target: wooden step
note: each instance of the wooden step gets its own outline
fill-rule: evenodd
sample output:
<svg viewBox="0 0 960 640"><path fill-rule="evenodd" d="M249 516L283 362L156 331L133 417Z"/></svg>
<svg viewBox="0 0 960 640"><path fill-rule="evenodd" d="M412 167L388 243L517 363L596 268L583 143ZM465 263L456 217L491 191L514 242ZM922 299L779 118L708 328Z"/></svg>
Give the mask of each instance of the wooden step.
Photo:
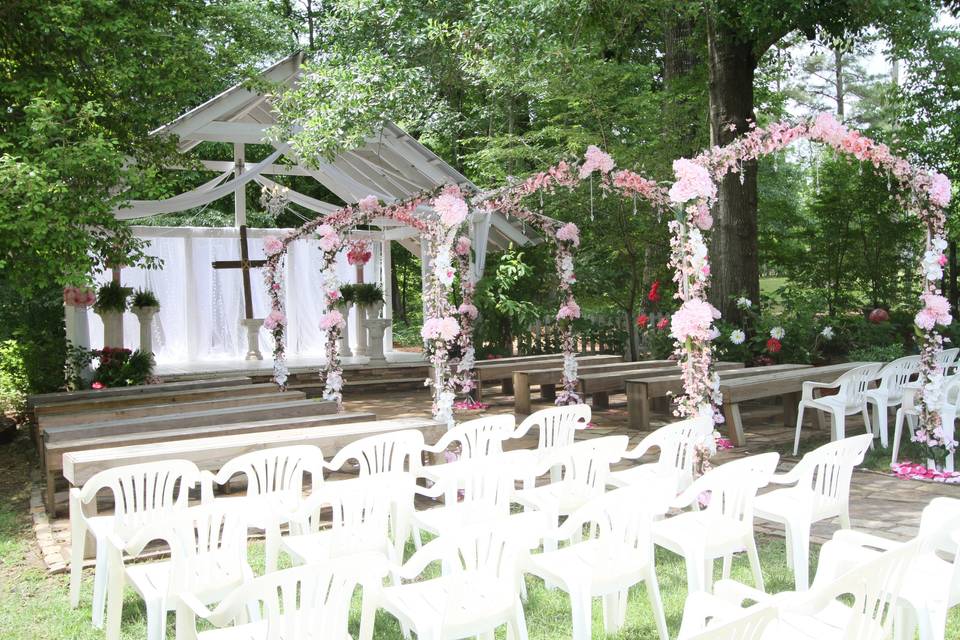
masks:
<svg viewBox="0 0 960 640"><path fill-rule="evenodd" d="M304 393L295 391L279 392L275 385L270 385L275 389L270 393L236 397L205 399L191 402L154 404L99 411L84 412L76 414L57 414L41 416L37 419L44 429L59 426L63 426L150 417L228 408L236 408L294 401L307 399Z"/></svg>
<svg viewBox="0 0 960 640"><path fill-rule="evenodd" d="M402 377L398 378L363 380L344 380L344 393L366 393L405 390L423 388L425 377ZM305 392L308 398L317 397L323 394L323 385L318 381L314 383L298 383L289 385L288 389L301 391Z"/></svg>
<svg viewBox="0 0 960 640"><path fill-rule="evenodd" d="M243 385L249 385L251 381L250 377L240 376L195 380L166 383L120 387L98 390L83 390L30 395L27 399L28 407L32 408L49 405L73 402L79 400L87 400L97 398L110 398L125 397L174 391L182 391L207 388Z"/></svg>
<svg viewBox="0 0 960 640"><path fill-rule="evenodd" d="M229 408L152 417L129 420L107 421L98 423L55 427L45 430L44 437L47 444L81 438L91 438L103 436L112 436L168 429L191 428L286 418L293 418L306 416L327 415L336 413L336 403L311 400L299 400L295 401L251 407Z"/></svg>

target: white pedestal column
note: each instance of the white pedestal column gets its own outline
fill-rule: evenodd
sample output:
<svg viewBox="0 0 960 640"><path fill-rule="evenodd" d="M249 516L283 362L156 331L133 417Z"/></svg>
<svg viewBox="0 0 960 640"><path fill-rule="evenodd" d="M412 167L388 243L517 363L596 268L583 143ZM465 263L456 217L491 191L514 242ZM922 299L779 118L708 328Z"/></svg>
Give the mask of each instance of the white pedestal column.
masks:
<svg viewBox="0 0 960 640"><path fill-rule="evenodd" d="M367 356L368 350L366 328L366 310L365 306L355 304L356 315L356 345L351 352L354 357Z"/></svg>
<svg viewBox="0 0 960 640"><path fill-rule="evenodd" d="M65 305L65 328L66 338L69 343L75 346L85 348L89 348L90 343L88 313L88 307L79 307L71 305Z"/></svg>
<svg viewBox="0 0 960 640"><path fill-rule="evenodd" d="M241 324L245 327L247 334L248 351L245 357L246 360L262 360L263 358L259 348L259 331L263 323L263 319L243 319Z"/></svg>
<svg viewBox="0 0 960 640"><path fill-rule="evenodd" d="M152 338L152 329L154 317L159 310L159 307L136 307L132 309L139 322L139 333L140 337L139 350L145 353L153 353Z"/></svg>
<svg viewBox="0 0 960 640"><path fill-rule="evenodd" d="M369 364L387 364L384 352L384 334L386 329L392 324L392 320L376 318L367 319L367 329L369 333Z"/></svg>
<svg viewBox="0 0 960 640"><path fill-rule="evenodd" d="M335 307L341 314L345 320L344 325L341 331L341 335L339 339L339 352L341 357L345 357L350 351L349 328L349 313L351 304L340 304Z"/></svg>
<svg viewBox="0 0 960 640"><path fill-rule="evenodd" d="M105 311L97 313L102 319L104 330L103 346L113 348L123 348L124 344L123 325L123 313L115 311Z"/></svg>

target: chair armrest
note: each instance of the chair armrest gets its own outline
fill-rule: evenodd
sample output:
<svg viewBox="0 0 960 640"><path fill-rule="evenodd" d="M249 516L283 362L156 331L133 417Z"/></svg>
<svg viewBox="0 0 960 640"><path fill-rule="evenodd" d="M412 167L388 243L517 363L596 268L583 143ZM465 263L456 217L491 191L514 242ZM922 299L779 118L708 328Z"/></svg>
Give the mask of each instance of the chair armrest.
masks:
<svg viewBox="0 0 960 640"><path fill-rule="evenodd" d="M804 457L788 471L783 474L773 474L768 481L775 484L790 485L798 483L809 470L809 464L806 457Z"/></svg>
<svg viewBox="0 0 960 640"><path fill-rule="evenodd" d="M446 450L451 443L460 441L459 437L455 437L458 435L453 431L446 431L434 445L424 445L423 451L431 453L440 453Z"/></svg>
<svg viewBox="0 0 960 640"><path fill-rule="evenodd" d="M640 458L648 452L651 448L660 446L658 440L656 432L649 434L640 441L634 449L626 451L622 456L623 459L630 459L635 460Z"/></svg>
<svg viewBox="0 0 960 640"><path fill-rule="evenodd" d="M832 540L848 544L873 548L884 551L899 547L902 543L865 532L849 529L840 529L834 533Z"/></svg>
<svg viewBox="0 0 960 640"><path fill-rule="evenodd" d="M201 505L205 505L211 503L214 498L213 491L213 487L216 482L216 476L208 470L202 470L199 475L198 482L200 486L201 496Z"/></svg>
<svg viewBox="0 0 960 640"><path fill-rule="evenodd" d="M805 381L802 385L802 400L814 400L814 391L817 389L832 389L839 388L840 384L837 382L827 383L811 381Z"/></svg>
<svg viewBox="0 0 960 640"><path fill-rule="evenodd" d="M440 561L450 554L453 542L449 536L440 536L423 545L409 560L401 566L392 566L390 571L403 580L413 580L422 574L431 563Z"/></svg>
<svg viewBox="0 0 960 640"><path fill-rule="evenodd" d="M731 603L736 603L737 606L741 606L744 601L748 600L760 603L769 602L774 596L731 579L721 579L714 584L714 593L719 597Z"/></svg>
<svg viewBox="0 0 960 640"><path fill-rule="evenodd" d="M175 597L195 615L203 619L209 619L213 622L212 617L223 607L219 606L214 610L209 609L206 605L190 592L180 592ZM223 612L219 612L221 620L221 625L229 620L222 620Z"/></svg>

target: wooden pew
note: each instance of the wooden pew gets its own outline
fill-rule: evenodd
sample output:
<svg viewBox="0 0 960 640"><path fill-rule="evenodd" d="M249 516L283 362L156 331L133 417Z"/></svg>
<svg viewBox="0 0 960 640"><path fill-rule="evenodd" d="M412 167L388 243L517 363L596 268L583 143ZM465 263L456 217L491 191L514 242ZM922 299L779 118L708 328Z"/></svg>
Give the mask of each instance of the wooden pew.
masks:
<svg viewBox="0 0 960 640"><path fill-rule="evenodd" d="M743 446L746 442L739 408L739 404L745 401L779 396L783 396L784 414L784 426L795 427L797 412L797 408L802 390L802 385L804 381L831 382L850 369L869 363L863 362L852 362L783 372L725 381L721 380L720 391L723 397L723 411L729 437L736 446Z"/></svg>
<svg viewBox="0 0 960 640"><path fill-rule="evenodd" d="M678 395L683 393L683 382L680 374L675 374L648 378L626 380L627 401L630 417L629 424L633 428L645 431L650 430L650 402L658 398L666 398L669 394ZM780 364L768 366L737 369L721 370L717 372L722 381L768 374L781 371L787 371L812 367L806 364Z"/></svg>
<svg viewBox="0 0 960 640"><path fill-rule="evenodd" d="M513 383L515 402L515 413L522 414L530 414L532 409L531 404L531 386L539 385L542 400L555 400L556 385L562 383L563 375L563 366L554 366L551 362L551 366L545 368L533 367L513 373ZM594 373L603 373L627 370L636 370L670 366L672 361L664 360L658 360L581 365L578 357L578 374L582 375Z"/></svg>
<svg viewBox="0 0 960 640"><path fill-rule="evenodd" d="M248 385L252 382L249 377L237 376L175 382L147 385L139 385L98 390L82 390L30 395L27 399L28 407L33 408L76 401L94 399L126 397L170 391L183 391L217 387Z"/></svg>
<svg viewBox="0 0 960 640"><path fill-rule="evenodd" d="M677 363L675 363L668 366L645 369L641 368L607 373L586 374L579 377L578 387L581 394L593 396L593 408L607 408L609 404L609 393L624 392L627 380L636 379L643 379L666 375L674 375L679 371ZM716 370L740 369L744 367L743 363L737 362L716 362L714 366Z"/></svg>
<svg viewBox="0 0 960 640"><path fill-rule="evenodd" d="M42 432L52 427L149 417L227 408L236 408L307 399L303 392L293 391L279 392L274 384L274 389L268 393L253 395L243 395L231 397L194 400L182 402L142 405L120 408L79 412L75 414L64 413L44 415L37 419Z"/></svg>
<svg viewBox="0 0 960 640"><path fill-rule="evenodd" d="M477 388L476 392L478 400L482 398L482 387L484 381L503 380L503 393L508 394L513 393L513 372L521 370L530 369L531 361L520 358L505 358L478 363L476 369ZM616 355L577 356L578 363L583 366L622 362L622 356ZM532 362L545 367L550 366L562 366L563 355L552 355L547 357L533 356L540 359Z"/></svg>
<svg viewBox="0 0 960 640"><path fill-rule="evenodd" d="M184 459L192 461L201 468L215 473L227 461L244 453L273 447L305 444L319 446L325 458L329 460L346 444L367 436L409 429L417 429L423 432L426 443L434 443L447 431L446 424L423 418L400 418L391 420L360 422L348 424L291 429L278 431L230 435L183 440L160 444L147 444L70 452L63 455L63 475L72 486L81 486L99 471L120 466L169 459Z"/></svg>

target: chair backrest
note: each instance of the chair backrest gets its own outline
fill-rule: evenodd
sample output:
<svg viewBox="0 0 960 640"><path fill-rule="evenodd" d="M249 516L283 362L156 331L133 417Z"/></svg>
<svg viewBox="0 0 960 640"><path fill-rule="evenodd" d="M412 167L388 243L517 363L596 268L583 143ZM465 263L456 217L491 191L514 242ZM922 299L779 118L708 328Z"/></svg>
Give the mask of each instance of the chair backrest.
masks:
<svg viewBox="0 0 960 640"><path fill-rule="evenodd" d="M323 457L319 448L311 445L292 445L294 446L275 447L251 452L235 457L222 466L216 477L217 484L224 484L234 476L239 474L245 477L247 485L246 493L248 497L276 496L287 502L286 506L291 507L299 503L304 489L304 473L310 473L312 486L315 491L322 483Z"/></svg>
<svg viewBox="0 0 960 640"><path fill-rule="evenodd" d="M690 418L659 428L644 439L644 445L648 442L652 446L657 446L659 450L658 464L676 469L680 474L681 478L678 490L683 490L692 483L696 458L696 445L701 439L706 423L711 421L707 418ZM708 425L712 428L712 422Z"/></svg>
<svg viewBox="0 0 960 640"><path fill-rule="evenodd" d="M629 442L628 436L623 435L605 436L577 442L555 450L542 464L559 464L562 468L561 482L578 490L586 489L592 492L602 493L605 487L611 464L620 460Z"/></svg>
<svg viewBox="0 0 960 640"><path fill-rule="evenodd" d="M449 465L449 469L443 476L441 489L444 496L444 505L465 507L469 510L475 509L478 517L508 516L516 481L529 474L529 469L535 465L536 459L532 451L518 450L499 456L462 460Z"/></svg>
<svg viewBox="0 0 960 640"><path fill-rule="evenodd" d="M768 626L778 618L778 612L776 606L766 603L752 606L744 610L743 613L732 619L726 619L699 632L686 637L685 640L760 640L765 637Z"/></svg>
<svg viewBox="0 0 960 640"><path fill-rule="evenodd" d="M350 604L357 581L356 572L352 572L345 564L336 562L329 565L305 565L270 573L252 580L236 589L215 609L209 620L217 626L247 623L248 616L252 623L266 622L266 640L341 640L346 637Z"/></svg>
<svg viewBox="0 0 960 640"><path fill-rule="evenodd" d="M897 606L890 604L897 602L907 570L914 561L921 547L921 542L918 538L880 554L873 559L829 580L815 581L809 592L796 604L790 607L790 613L816 614L839 600L849 607L849 615L845 620L845 627L839 637L845 640L873 640L890 638ZM845 542L828 541L820 552L830 556L842 554ZM852 596L853 606L847 604Z"/></svg>
<svg viewBox="0 0 960 640"><path fill-rule="evenodd" d="M82 502L92 501L101 490L108 489L112 494L114 502L114 527L124 539L142 526L170 511L186 509L189 501L189 490L199 482L201 474L195 463L185 460L166 460L118 467L98 472L81 489Z"/></svg>
<svg viewBox="0 0 960 640"><path fill-rule="evenodd" d="M411 429L376 435L362 438L348 444L338 452L326 467L331 470L340 470L349 460L357 463L359 475L365 475L408 471L415 472L420 468L420 457L425 444L422 431Z"/></svg>
<svg viewBox="0 0 960 640"><path fill-rule="evenodd" d="M753 505L758 490L767 485L776 468L780 455L774 452L745 457L728 462L709 471L694 482L687 491L710 491L709 503L705 510L708 514L739 522L753 529Z"/></svg>
<svg viewBox="0 0 960 640"><path fill-rule="evenodd" d="M842 507L848 503L851 478L854 467L862 462L867 451L871 445L873 437L871 434L862 434L826 444L806 454L799 464L804 469L796 487L811 491L813 516L818 519L841 514Z"/></svg>
<svg viewBox="0 0 960 640"><path fill-rule="evenodd" d="M463 422L448 431L441 440L460 443L460 459L469 459L499 454L503 451L502 442L510 438L516 426L514 417L511 413L501 415L492 415Z"/></svg>
<svg viewBox="0 0 960 640"><path fill-rule="evenodd" d="M887 397L891 400L897 400L902 397L905 384L911 381L918 372L920 363L920 355L899 358L883 366L879 374L881 379L880 388L887 392Z"/></svg>
<svg viewBox="0 0 960 640"><path fill-rule="evenodd" d="M589 423L592 415L589 405L583 404L576 404L547 408L535 412L522 421L515 434L525 435L535 425L539 430L538 449L546 449L566 446L573 443L576 430L585 429Z"/></svg>
<svg viewBox="0 0 960 640"><path fill-rule="evenodd" d="M940 496L935 498L923 509L920 520L919 535L927 546L923 551L939 552L953 557L951 577L948 585L942 585L945 591L944 595L948 594L954 598L960 596L960 537L960 499Z"/></svg>
<svg viewBox="0 0 960 640"><path fill-rule="evenodd" d="M840 384L838 395L842 398L848 410L863 407L865 400L865 394L868 390L871 382L877 379L883 365L878 362L857 367L843 374L838 380Z"/></svg>
<svg viewBox="0 0 960 640"><path fill-rule="evenodd" d="M572 525L591 523L597 523L595 534L612 557L622 557L625 551L641 555L646 560L652 561L653 544L651 534L651 529L654 518L666 512L668 499L674 496L652 496L646 486L630 486L620 488L598 496L576 512L570 518Z"/></svg>
<svg viewBox="0 0 960 640"><path fill-rule="evenodd" d="M937 363L943 368L949 367L954 364L960 354L960 348L942 349L937 358Z"/></svg>
<svg viewBox="0 0 960 640"><path fill-rule="evenodd" d="M328 530L338 539L331 545L337 547L338 554L354 548L364 549L381 546L389 540L391 516L394 503L402 499L401 494L409 494L413 490L411 477L407 474L389 473L327 482L306 500L294 520L300 526L299 533L315 533L323 528L327 521L321 517L329 507L331 516Z"/></svg>

